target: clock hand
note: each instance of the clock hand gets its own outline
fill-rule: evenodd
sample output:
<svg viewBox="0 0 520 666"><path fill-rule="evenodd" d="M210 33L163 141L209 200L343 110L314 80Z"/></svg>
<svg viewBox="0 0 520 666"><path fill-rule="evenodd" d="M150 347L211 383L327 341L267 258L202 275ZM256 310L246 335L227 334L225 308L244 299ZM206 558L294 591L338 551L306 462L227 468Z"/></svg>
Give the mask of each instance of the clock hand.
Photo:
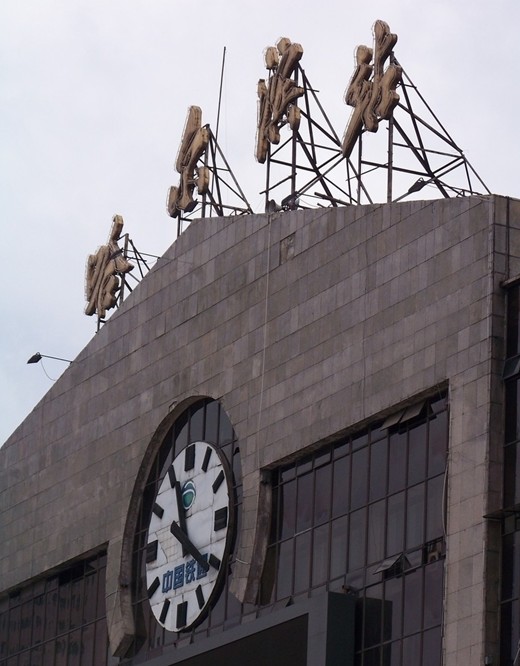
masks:
<svg viewBox="0 0 520 666"><path fill-rule="evenodd" d="M183 548L183 552L184 554L184 549L194 558L203 570L207 572L209 568L209 563L202 555L198 549L194 545L176 521L173 521L171 525L170 530L173 535L179 542Z"/></svg>
<svg viewBox="0 0 520 666"><path fill-rule="evenodd" d="M171 468L170 467L171 473L170 480L172 487L174 487L179 520L179 524L180 528L187 537L188 534L186 520L186 515L182 499L182 494L180 482L176 479L173 464ZM188 551L184 545L182 545L182 552L184 558Z"/></svg>

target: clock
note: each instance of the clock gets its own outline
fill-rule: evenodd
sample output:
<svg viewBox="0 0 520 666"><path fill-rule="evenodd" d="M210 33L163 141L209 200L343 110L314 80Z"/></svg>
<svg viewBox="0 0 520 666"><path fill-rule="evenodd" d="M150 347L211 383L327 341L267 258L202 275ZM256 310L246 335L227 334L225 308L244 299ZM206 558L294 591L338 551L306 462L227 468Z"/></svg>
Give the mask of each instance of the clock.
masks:
<svg viewBox="0 0 520 666"><path fill-rule="evenodd" d="M186 630L201 622L220 594L233 539L235 520L231 473L226 459L216 447L209 442L197 441L190 444L177 455L167 470L156 495L149 522L145 561L148 596L152 611L159 624L167 630L176 632Z"/></svg>

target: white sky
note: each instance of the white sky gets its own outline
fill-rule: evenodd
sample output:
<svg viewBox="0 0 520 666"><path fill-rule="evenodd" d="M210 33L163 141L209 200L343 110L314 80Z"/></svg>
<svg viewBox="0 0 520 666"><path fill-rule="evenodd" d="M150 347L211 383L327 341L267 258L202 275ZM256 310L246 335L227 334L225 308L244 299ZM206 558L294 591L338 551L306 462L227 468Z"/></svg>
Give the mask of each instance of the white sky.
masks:
<svg viewBox="0 0 520 666"><path fill-rule="evenodd" d="M520 63L518 44L519 0L429 0L398 0L357 4L332 0L294 3L210 0L2 0L0 7L0 200L3 282L0 297L2 317L0 353L0 443L4 441L52 386L41 365L25 364L33 352L73 359L95 334L96 320L83 314L85 258L107 240L113 214L122 213L127 231L140 251L161 255L175 238L176 223L165 212L166 189L179 180L173 167L189 104L202 106L204 122L215 123L223 46L227 51L219 142L255 212L262 212L265 168L254 161L257 80L266 76L262 51L283 35L303 44L303 66L340 137L351 112L342 98L353 71L355 46L372 43L372 24L380 17L400 36L394 54L492 192L520 197L517 162L520 151L520 132L515 122L520 106ZM56 379L68 365L47 359L43 368Z"/></svg>

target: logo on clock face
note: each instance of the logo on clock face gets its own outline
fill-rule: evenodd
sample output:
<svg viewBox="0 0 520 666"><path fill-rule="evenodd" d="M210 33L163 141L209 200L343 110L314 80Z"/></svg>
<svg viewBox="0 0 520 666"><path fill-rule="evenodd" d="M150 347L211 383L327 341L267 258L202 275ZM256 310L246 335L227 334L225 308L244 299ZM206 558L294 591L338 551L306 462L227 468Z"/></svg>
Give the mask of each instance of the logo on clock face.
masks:
<svg viewBox="0 0 520 666"><path fill-rule="evenodd" d="M196 496L196 491L195 484L190 480L185 483L182 489L182 502L183 506L186 511L191 508L195 500Z"/></svg>

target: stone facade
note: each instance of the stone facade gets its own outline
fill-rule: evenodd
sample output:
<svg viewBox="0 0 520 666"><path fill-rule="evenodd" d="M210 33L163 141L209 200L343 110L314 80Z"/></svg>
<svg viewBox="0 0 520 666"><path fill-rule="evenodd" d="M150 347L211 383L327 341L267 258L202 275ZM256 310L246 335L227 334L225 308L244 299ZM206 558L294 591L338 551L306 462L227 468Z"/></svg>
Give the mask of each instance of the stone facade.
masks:
<svg viewBox="0 0 520 666"><path fill-rule="evenodd" d="M482 517L501 508L503 423L504 296L501 283L520 274L520 202L495 196L301 211L195 221L170 248L0 450L0 530L3 546L0 553L0 580L5 591L108 543L107 600L111 646L120 650L132 636L132 622L124 580L129 568L129 544L139 473L159 434L192 397L207 396L220 400L232 422L240 442L244 492L243 517L232 589L240 599L254 600L262 565L269 514L268 488L262 482L262 471L299 455L331 437L390 413L421 396L449 388L450 446L447 479L447 540L444 651L446 665L483 663L486 655L497 655L498 528Z"/></svg>

